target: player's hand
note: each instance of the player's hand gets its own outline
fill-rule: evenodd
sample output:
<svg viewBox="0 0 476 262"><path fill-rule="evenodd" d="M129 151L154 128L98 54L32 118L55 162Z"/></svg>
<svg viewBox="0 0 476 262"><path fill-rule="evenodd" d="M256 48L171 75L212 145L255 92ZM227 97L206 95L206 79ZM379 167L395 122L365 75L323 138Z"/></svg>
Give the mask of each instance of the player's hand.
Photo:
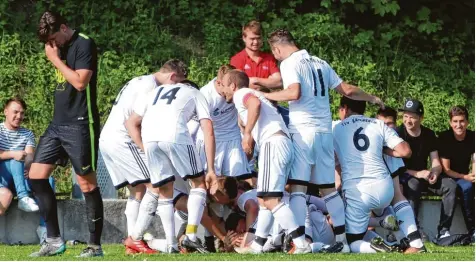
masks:
<svg viewBox="0 0 476 262"><path fill-rule="evenodd" d="M239 236L236 232L232 231L228 231L227 234L224 239L224 246L226 250L231 251L232 251L234 247L238 247L241 245L242 241L242 237Z"/></svg>
<svg viewBox="0 0 476 262"><path fill-rule="evenodd" d="M465 175L464 174L463 179L470 182L475 183L475 175L471 173L469 174Z"/></svg>
<svg viewBox="0 0 476 262"><path fill-rule="evenodd" d="M20 150L18 151L12 151L12 158L17 161L24 161L26 156L27 155L25 151Z"/></svg>
<svg viewBox="0 0 476 262"><path fill-rule="evenodd" d="M45 44L45 53L47 57L50 61L53 61L55 59L59 58L59 54L58 49L55 43L53 42L49 42Z"/></svg>
<svg viewBox="0 0 476 262"><path fill-rule="evenodd" d="M243 138L242 139L242 147L245 154L247 155L249 161L253 156L253 141L254 141L252 136L250 135L252 134L244 134Z"/></svg>
<svg viewBox="0 0 476 262"><path fill-rule="evenodd" d="M213 195L215 194L218 187L217 181L217 177L214 171L209 171L206 175L205 180L206 186L209 191L210 194Z"/></svg>
<svg viewBox="0 0 476 262"><path fill-rule="evenodd" d="M437 182L438 176L439 175L435 175L437 174L431 172L428 178L429 185L430 184L435 184Z"/></svg>
<svg viewBox="0 0 476 262"><path fill-rule="evenodd" d="M373 96L373 98L371 102L373 104L375 104L379 106L380 108L385 109L385 106L383 102L379 97L375 96Z"/></svg>
<svg viewBox="0 0 476 262"><path fill-rule="evenodd" d="M420 170L422 171L418 171L417 174L417 178L419 178L423 179L428 180L431 173L430 171L426 170Z"/></svg>
<svg viewBox="0 0 476 262"><path fill-rule="evenodd" d="M256 77L252 77L250 78L249 79L249 88L254 89L256 90L260 88L259 81L260 80Z"/></svg>

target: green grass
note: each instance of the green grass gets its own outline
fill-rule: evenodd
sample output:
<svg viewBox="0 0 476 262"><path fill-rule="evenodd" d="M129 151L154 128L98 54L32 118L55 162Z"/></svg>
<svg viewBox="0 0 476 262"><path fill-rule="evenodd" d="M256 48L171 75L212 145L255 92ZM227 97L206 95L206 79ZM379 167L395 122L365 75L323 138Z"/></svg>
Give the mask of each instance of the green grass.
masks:
<svg viewBox="0 0 476 262"><path fill-rule="evenodd" d="M396 253L362 254L322 254L288 255L279 253L259 255L245 255L224 253L206 254L186 254L168 255L164 254L150 255L124 256L124 246L118 244L112 245L104 245L103 247L105 254L105 258L96 258L90 260L106 260L110 261L133 260L141 261L168 260L188 260L215 261L220 260L227 261L246 260L250 261L261 260L275 261L286 260L327 260L338 261L347 260L374 261L397 260L409 260L444 261L450 260L459 261L475 261L475 253L474 246L458 247L439 247L427 242L426 246L429 252L424 254L405 255ZM82 245L72 246L67 249L66 253L60 256L37 259L32 259L28 257L29 254L38 250L39 246L35 245L14 246L0 245L0 260L81 260L75 257L86 246Z"/></svg>

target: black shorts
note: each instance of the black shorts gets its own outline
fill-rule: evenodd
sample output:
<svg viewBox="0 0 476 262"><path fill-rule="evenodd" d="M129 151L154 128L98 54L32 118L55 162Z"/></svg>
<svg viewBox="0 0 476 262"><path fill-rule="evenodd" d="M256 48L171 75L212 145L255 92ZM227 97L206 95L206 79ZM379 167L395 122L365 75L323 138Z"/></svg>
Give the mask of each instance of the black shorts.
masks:
<svg viewBox="0 0 476 262"><path fill-rule="evenodd" d="M81 124L59 125L51 123L40 138L35 154L33 163L50 164L55 164L65 166L70 158L73 167L76 174L81 175L86 175L96 170L98 155L99 133L99 124Z"/></svg>

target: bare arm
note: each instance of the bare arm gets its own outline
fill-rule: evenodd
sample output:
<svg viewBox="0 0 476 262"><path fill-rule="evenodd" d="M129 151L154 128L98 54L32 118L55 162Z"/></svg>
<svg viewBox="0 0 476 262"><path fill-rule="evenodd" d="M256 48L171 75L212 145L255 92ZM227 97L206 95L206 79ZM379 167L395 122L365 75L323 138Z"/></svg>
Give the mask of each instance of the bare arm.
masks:
<svg viewBox="0 0 476 262"><path fill-rule="evenodd" d="M373 104L377 104L381 107L384 107L384 105L380 98L377 97L369 94L364 91L358 87L347 83L343 82L340 84L335 88L337 92L341 93L340 94L345 96L354 100L365 101L369 102Z"/></svg>
<svg viewBox="0 0 476 262"><path fill-rule="evenodd" d="M259 206L258 205L255 201L251 200L248 200L245 204L244 208L246 212L246 228L249 229L257 219L259 210Z"/></svg>
<svg viewBox="0 0 476 262"><path fill-rule="evenodd" d="M272 89L278 88L282 87L282 80L281 75L278 71L267 78L255 78L255 84Z"/></svg>
<svg viewBox="0 0 476 262"><path fill-rule="evenodd" d="M214 221L208 214L208 210L205 206L205 209L202 216L201 223L207 230L222 241L224 240L226 234L224 230L223 231L219 225L219 221Z"/></svg>
<svg viewBox="0 0 476 262"><path fill-rule="evenodd" d="M0 160L5 160L14 159L18 161L23 161L25 158L27 154L26 152L22 150L6 151L1 151L0 149Z"/></svg>
<svg viewBox="0 0 476 262"><path fill-rule="evenodd" d="M453 178L459 179L463 179L465 175L466 174L461 174L455 171L451 170L450 160L445 158L441 158L441 162L442 164L443 170L445 173L447 175Z"/></svg>
<svg viewBox="0 0 476 262"><path fill-rule="evenodd" d="M245 108L246 107L248 111L247 118L247 123L244 129L244 134L248 134L251 135L251 133L257 122L260 115L260 107L261 103L259 99L255 96L253 95L248 98L248 99L245 104Z"/></svg>
<svg viewBox="0 0 476 262"><path fill-rule="evenodd" d="M400 143L393 149L393 150L389 148L388 147L384 148L384 153L390 156L400 158L410 158L412 153L411 149L408 143L404 141Z"/></svg>
<svg viewBox="0 0 476 262"><path fill-rule="evenodd" d="M265 93L264 96L269 100L281 102L279 101L291 101L300 99L301 95L301 86L298 82L293 84L289 85L289 87L280 91L268 93Z"/></svg>
<svg viewBox="0 0 476 262"><path fill-rule="evenodd" d="M441 175L439 174L443 171L442 170L441 164L439 158L438 151L434 151L430 153L431 167L431 173L435 174L436 175Z"/></svg>
<svg viewBox="0 0 476 262"><path fill-rule="evenodd" d="M205 150L207 162L207 166L210 167L214 167L215 153L216 148L215 147L215 139L213 125L211 120L209 119L201 119L200 122L204 137ZM213 173L214 175L214 168L208 168L208 173Z"/></svg>
<svg viewBox="0 0 476 262"><path fill-rule="evenodd" d="M131 138L136 145L142 150L144 151L144 148L142 139L141 134L141 127L142 117L136 113L134 112L133 112L130 117L126 120L125 125Z"/></svg>

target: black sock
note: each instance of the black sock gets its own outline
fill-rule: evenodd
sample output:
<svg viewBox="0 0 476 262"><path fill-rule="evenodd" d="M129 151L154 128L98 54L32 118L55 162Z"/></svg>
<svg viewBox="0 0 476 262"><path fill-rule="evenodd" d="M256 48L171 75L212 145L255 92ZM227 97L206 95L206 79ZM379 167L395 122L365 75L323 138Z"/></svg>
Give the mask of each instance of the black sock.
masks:
<svg viewBox="0 0 476 262"><path fill-rule="evenodd" d="M47 230L47 238L56 238L61 236L60 233L58 219L57 203L56 199L55 194L50 185L48 179L30 179L31 188L38 203L40 214L45 221Z"/></svg>
<svg viewBox="0 0 476 262"><path fill-rule="evenodd" d="M86 206L86 213L90 235L89 243L87 244L94 245L100 245L103 226L103 220L104 214L102 197L100 193L99 187L96 187L95 189L89 192L83 192L85 198Z"/></svg>

